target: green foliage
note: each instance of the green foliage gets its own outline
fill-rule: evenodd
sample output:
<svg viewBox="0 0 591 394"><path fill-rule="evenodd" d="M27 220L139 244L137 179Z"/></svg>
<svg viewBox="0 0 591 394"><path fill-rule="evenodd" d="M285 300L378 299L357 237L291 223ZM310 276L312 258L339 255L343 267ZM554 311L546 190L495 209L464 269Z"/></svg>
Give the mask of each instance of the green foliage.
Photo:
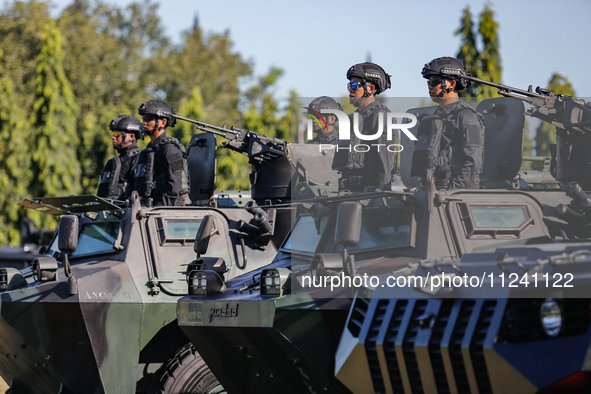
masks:
<svg viewBox="0 0 591 394"><path fill-rule="evenodd" d="M205 111L203 107L203 100L200 88L195 87L192 92L190 98L184 98L180 100L180 104L178 114L184 117L196 120L203 120L205 117ZM192 135L196 133L201 133L202 131L197 130L195 125L191 123L182 121L178 121L175 128L169 129L168 134L177 138L180 142L186 146L189 145Z"/></svg>
<svg viewBox="0 0 591 394"><path fill-rule="evenodd" d="M461 46L456 58L462 62L465 65L466 69L472 72L479 69L480 63L479 53L476 47L476 37L473 30L475 29L469 5L463 10L463 15L460 20L460 27L453 34L460 36ZM462 97L475 97L477 94L477 88L474 86L459 92Z"/></svg>
<svg viewBox="0 0 591 394"><path fill-rule="evenodd" d="M29 108L33 105L35 89L35 72L38 56L41 46L41 26L45 26L51 19L47 10L47 4L34 1L26 2L16 1L0 13L0 49L3 54L1 61L2 76L12 81L14 92L13 97L21 108Z"/></svg>
<svg viewBox="0 0 591 394"><path fill-rule="evenodd" d="M24 198L28 197L28 187L31 179L30 158L26 153L28 149L27 141L31 133L24 120L23 112L15 103L15 95L11 81L5 77L0 77L0 119L0 187L4 192L0 194L0 228L4 230L0 232L0 244L18 245L20 239L19 230L19 223L23 211L17 210L15 204Z"/></svg>
<svg viewBox="0 0 591 394"><path fill-rule="evenodd" d="M497 83L501 83L502 75L502 70L498 32L499 25L494 19L495 14L490 5L486 4L479 18L478 34L475 33L476 26L473 22L470 10L469 5L464 9L460 22L460 27L456 30L454 34L460 36L461 44L460 48L456 56L475 77ZM497 96L497 90L492 87L480 84L474 84L471 88L460 91L460 96L465 97L481 97L488 98ZM482 48L479 52L478 48L479 43Z"/></svg>
<svg viewBox="0 0 591 394"><path fill-rule="evenodd" d="M183 42L179 47L171 50L167 58L149 64L146 75L150 78L144 83L149 91L159 92L172 107L180 106L182 100L192 96L195 85L199 87L204 105L204 118L199 119L212 124L233 123L240 118L237 107L241 94L238 84L241 77L249 76L252 72L250 64L244 61L239 54L232 52L232 44L227 31L222 34L204 35L197 25L184 33Z"/></svg>
<svg viewBox="0 0 591 394"><path fill-rule="evenodd" d="M287 118L291 114L285 115L283 122L277 116L279 106L272 93L272 87L282 74L282 70L275 68L271 68L267 75L263 76L244 94L248 104L248 108L243 114L241 128L254 131L263 135L276 138L289 138L289 124ZM249 180L248 175L251 169L246 156L239 154L228 149L218 149L218 177L217 181L219 189L223 190L232 188L241 190L249 188ZM280 127L281 123L285 126Z"/></svg>
<svg viewBox="0 0 591 394"><path fill-rule="evenodd" d="M528 135L527 132L524 132L523 151L523 156L533 156L532 151L533 147L532 140ZM522 161L521 170L529 170L534 169L535 165L532 161ZM526 119L524 126L524 131L530 130Z"/></svg>
<svg viewBox="0 0 591 394"><path fill-rule="evenodd" d="M30 122L34 130L33 138L30 139L31 165L33 176L30 189L35 196L75 194L81 192L80 181L80 167L76 157L76 150L79 145L75 114L77 110L72 91L63 69L62 35L52 20L41 34L41 48L37 59L35 99L33 105L33 111L30 117Z"/></svg>
<svg viewBox="0 0 591 394"><path fill-rule="evenodd" d="M556 144L556 127L546 122L542 122L536 131L535 142L536 156L550 156L549 144ZM574 90L567 78L557 73L553 73L548 84L548 89L558 94L573 96L575 96Z"/></svg>
<svg viewBox="0 0 591 394"><path fill-rule="evenodd" d="M480 61L479 78L497 83L501 83L502 69L501 60L499 51L498 24L494 19L495 14L487 3L484 10L480 15L480 20L479 31L483 44L483 49L480 54ZM478 86L480 97L495 97L498 89L485 85Z"/></svg>

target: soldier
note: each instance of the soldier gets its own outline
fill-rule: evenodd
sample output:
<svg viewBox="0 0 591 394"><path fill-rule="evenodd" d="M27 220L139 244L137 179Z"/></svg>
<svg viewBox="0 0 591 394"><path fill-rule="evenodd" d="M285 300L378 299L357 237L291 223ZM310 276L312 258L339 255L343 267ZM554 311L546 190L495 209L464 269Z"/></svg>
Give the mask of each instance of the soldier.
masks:
<svg viewBox="0 0 591 394"><path fill-rule="evenodd" d="M109 160L105 165L100 184L97 192L97 196L117 200L125 200L129 198L134 188L134 176L139 158L140 149L137 145L137 139L143 138L143 135L140 121L135 117L131 115L122 115L110 121L109 128L112 133L112 141L113 147L119 152L119 157L115 157Z"/></svg>
<svg viewBox="0 0 591 394"><path fill-rule="evenodd" d="M322 114L321 109L336 109L340 111L343 111L342 105L330 97L322 96L313 100L309 105L307 114L319 120L319 122L313 122L313 129L314 133L318 134L317 136L308 142L308 144L328 144L332 145L336 143L338 138L338 134L334 129L334 124L338 118L334 115L330 114Z"/></svg>
<svg viewBox="0 0 591 394"><path fill-rule="evenodd" d="M472 188L482 167L484 150L484 125L482 116L471 106L463 102L458 95L458 91L470 86L470 81L461 78L462 75L470 75L461 62L453 57L442 57L433 60L424 66L421 73L424 78L428 79L428 89L431 99L439 105L434 115L441 118L443 127L439 153L441 165L434 171L438 186L453 188ZM440 72L445 68L445 76ZM457 77L450 77L450 75L457 75Z"/></svg>
<svg viewBox="0 0 591 394"><path fill-rule="evenodd" d="M386 140L387 134L383 129L381 135L374 140L369 141L360 139L351 131L352 140L340 141L333 162L332 168L341 172L342 177L339 181L339 189L347 189L353 191L371 191L377 188L384 190L390 190L393 173L396 171L397 154L385 147L390 144L398 144L396 135L391 141ZM358 108L355 112L359 114L359 130L362 135L376 135L379 129L379 118L382 117L382 126L386 124L385 114L390 111L387 107L378 103L374 97L391 87L390 76L377 64L367 62L353 65L347 72L346 76L350 82L347 86L349 91L350 103ZM353 127L354 116L350 114L351 127Z"/></svg>
<svg viewBox="0 0 591 394"><path fill-rule="evenodd" d="M144 205L167 206L181 206L190 204L189 195L189 176L185 148L176 138L167 136L165 128L175 126L176 122L175 118L166 114L174 113L174 109L161 100L151 100L141 104L138 111L142 118L143 132L150 137L151 141L141 154L135 177L135 187L143 201Z"/></svg>

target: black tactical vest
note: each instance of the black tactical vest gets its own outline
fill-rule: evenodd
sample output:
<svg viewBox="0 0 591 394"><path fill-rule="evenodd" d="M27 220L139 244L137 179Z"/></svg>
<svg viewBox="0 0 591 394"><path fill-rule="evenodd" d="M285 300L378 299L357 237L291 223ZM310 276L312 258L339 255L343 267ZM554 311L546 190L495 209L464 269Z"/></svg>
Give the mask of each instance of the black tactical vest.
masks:
<svg viewBox="0 0 591 394"><path fill-rule="evenodd" d="M175 137L165 137L158 144L149 146L141 152L139 162L135 174L135 187L140 197L149 197L153 194L164 194L168 174L162 173L155 177L155 157L162 147L167 144L173 144L177 146L182 153L182 161L183 163L181 189L179 196L187 196L190 190L189 181L189 174L185 148Z"/></svg>
<svg viewBox="0 0 591 394"><path fill-rule="evenodd" d="M118 157L114 157L107 162L102 175L97 193L97 196L110 199L121 200L124 198L128 184L122 177L121 170L123 164L140 153L140 149L136 147L136 149L129 149L126 154Z"/></svg>
<svg viewBox="0 0 591 394"><path fill-rule="evenodd" d="M355 133L351 132L351 140L339 140L338 143L339 148L335 153L332 166L332 169L340 171L347 170L360 170L365 168L367 164L367 152L363 151L357 152L353 147L362 144L366 144L367 142L360 139ZM359 129L362 133L365 120L375 113L378 109L382 109L389 113L391 111L386 106L379 104L374 106L366 113L359 112L361 123L360 121ZM354 119L353 114L349 115L351 128L353 126ZM386 122L384 118L384 127L386 127ZM348 145L350 149L347 148Z"/></svg>
<svg viewBox="0 0 591 394"><path fill-rule="evenodd" d="M418 132L412 159L411 176L425 177L428 170L433 170L433 174L439 179L447 179L451 176L452 166L452 151L459 148L458 141L444 141L443 135L448 127L451 131L449 135L453 135L453 129L458 127L458 117L460 112L465 109L468 109L477 115L480 120L484 124L482 115L477 112L473 107L465 103L459 103L451 110L439 115L427 116L420 120Z"/></svg>

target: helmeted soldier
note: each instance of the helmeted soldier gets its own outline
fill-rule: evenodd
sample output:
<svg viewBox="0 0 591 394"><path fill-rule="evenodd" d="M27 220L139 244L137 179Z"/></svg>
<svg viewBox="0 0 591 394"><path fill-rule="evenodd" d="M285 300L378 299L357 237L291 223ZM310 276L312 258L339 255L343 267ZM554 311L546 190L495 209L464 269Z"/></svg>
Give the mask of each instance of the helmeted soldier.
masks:
<svg viewBox="0 0 591 394"><path fill-rule="evenodd" d="M137 145L137 140L143 137L142 129L140 121L134 116L130 115L121 115L111 121L109 127L112 133L112 141L113 147L118 151L119 156L111 159L107 162L102 173L97 195L101 197L117 200L125 200L129 198L134 188L134 178L135 172L139 158L140 149Z"/></svg>
<svg viewBox="0 0 591 394"><path fill-rule="evenodd" d="M382 124L382 132L380 136L370 142L366 140L362 140L351 131L351 140L339 140L338 146L333 162L332 169L340 171L342 177L339 181L339 189L347 189L353 191L368 191L377 189L386 190L390 189L393 174L396 170L397 153L387 149L388 145L397 144L397 136L394 135L392 140L387 140L387 133L383 129L386 122L386 113L390 111L387 107L379 103L375 97L391 87L390 76L377 64L367 62L352 65L347 72L346 76L349 81L348 86L350 103L356 107L359 121L358 130L362 135L376 135L380 129L378 125ZM350 116L350 124L353 129L355 116Z"/></svg>
<svg viewBox="0 0 591 394"><path fill-rule="evenodd" d="M307 115L314 119L313 126L313 132L317 134L312 140L308 141L308 144L335 144L338 139L338 134L334 129L334 125L337 119L336 115L326 113L322 113L322 110L335 109L340 111L344 111L342 105L332 98L327 96L322 96L313 100L307 107Z"/></svg>
<svg viewBox="0 0 591 394"><path fill-rule="evenodd" d="M442 133L440 139L439 154L434 153L434 159L438 164L434 171L437 185L441 187L458 188L472 188L482 167L484 151L484 125L482 116L471 106L463 102L457 92L470 86L470 81L462 78L463 75L470 75L463 64L457 59L450 57L441 57L433 60L425 65L421 73L424 78L428 79L428 88L430 96L439 106L434 115L437 124L437 118L441 118Z"/></svg>
<svg viewBox="0 0 591 394"><path fill-rule="evenodd" d="M185 148L177 139L166 134L166 127L175 127L176 119L169 115L174 113L174 109L161 100L150 100L140 105L138 111L142 118L143 132L150 137L151 141L141 153L135 176L135 188L143 199L144 205L164 206L168 205L179 206L191 204L188 196L189 190L189 175Z"/></svg>

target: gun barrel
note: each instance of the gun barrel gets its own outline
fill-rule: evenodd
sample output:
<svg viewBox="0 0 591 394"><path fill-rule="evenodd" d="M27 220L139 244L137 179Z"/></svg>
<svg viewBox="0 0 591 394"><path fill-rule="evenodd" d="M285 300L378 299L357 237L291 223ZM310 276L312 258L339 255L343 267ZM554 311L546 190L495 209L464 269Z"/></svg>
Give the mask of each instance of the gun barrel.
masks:
<svg viewBox="0 0 591 394"><path fill-rule="evenodd" d="M228 129L224 127L215 126L204 122L188 118L169 112L157 110L155 115L162 116L168 116L195 124L199 130L209 132L218 135L222 136L228 139L234 139L233 136L237 136L238 132L232 129ZM227 134L233 135L231 137L227 135Z"/></svg>
<svg viewBox="0 0 591 394"><path fill-rule="evenodd" d="M512 93L516 93L527 97L542 98L546 96L534 92L530 90L524 90L512 87L507 85L499 84L484 80L475 77L469 76L462 76L462 78L475 82L480 83L494 87L499 89L499 94L504 95L508 95ZM515 97L514 95L510 97Z"/></svg>
<svg viewBox="0 0 591 394"><path fill-rule="evenodd" d="M474 77L470 75L461 74L459 70L443 68L441 74L460 78L494 87L499 89L499 94L508 97L514 97L531 103L530 98L544 99L554 94L549 90L537 88L535 93L532 91L530 86L529 90L523 90L506 85L500 84Z"/></svg>

